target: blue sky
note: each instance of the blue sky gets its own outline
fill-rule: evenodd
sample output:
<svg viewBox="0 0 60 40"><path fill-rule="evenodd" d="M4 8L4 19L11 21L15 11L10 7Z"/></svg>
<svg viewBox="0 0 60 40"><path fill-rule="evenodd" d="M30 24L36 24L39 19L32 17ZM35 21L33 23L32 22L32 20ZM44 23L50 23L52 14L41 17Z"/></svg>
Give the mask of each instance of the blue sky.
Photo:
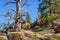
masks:
<svg viewBox="0 0 60 40"><path fill-rule="evenodd" d="M38 16L38 8L37 10L38 6L38 0L28 0L30 6L25 7L23 11L24 12L29 12L29 13L31 17L31 21L34 22ZM0 15L3 14L4 14L9 11L11 10L9 9L15 9L16 8L14 4L9 4L11 5L4 6L5 1L8 1L6 0L0 0ZM3 16L1 16L0 19L0 23L2 23L7 22ZM10 22L12 22L11 20Z"/></svg>

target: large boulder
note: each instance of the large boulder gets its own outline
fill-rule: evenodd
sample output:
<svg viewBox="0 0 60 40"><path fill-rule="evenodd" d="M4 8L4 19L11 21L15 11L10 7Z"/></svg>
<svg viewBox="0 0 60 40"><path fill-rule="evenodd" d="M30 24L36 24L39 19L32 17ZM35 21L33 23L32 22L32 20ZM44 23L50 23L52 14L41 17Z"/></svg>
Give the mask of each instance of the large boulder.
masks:
<svg viewBox="0 0 60 40"><path fill-rule="evenodd" d="M9 39L12 40L35 40L46 39L46 37L39 34L37 34L34 32L28 30L24 30L20 32L11 32L7 33L9 34Z"/></svg>
<svg viewBox="0 0 60 40"><path fill-rule="evenodd" d="M7 36L0 36L0 40L8 40Z"/></svg>
<svg viewBox="0 0 60 40"><path fill-rule="evenodd" d="M53 21L53 28L56 33L60 33L60 20L58 19L57 19Z"/></svg>
<svg viewBox="0 0 60 40"><path fill-rule="evenodd" d="M20 40L24 38L25 38L25 34L22 32L8 32L8 36L9 40Z"/></svg>
<svg viewBox="0 0 60 40"><path fill-rule="evenodd" d="M60 25L55 28L54 27L54 31L57 33L60 33Z"/></svg>

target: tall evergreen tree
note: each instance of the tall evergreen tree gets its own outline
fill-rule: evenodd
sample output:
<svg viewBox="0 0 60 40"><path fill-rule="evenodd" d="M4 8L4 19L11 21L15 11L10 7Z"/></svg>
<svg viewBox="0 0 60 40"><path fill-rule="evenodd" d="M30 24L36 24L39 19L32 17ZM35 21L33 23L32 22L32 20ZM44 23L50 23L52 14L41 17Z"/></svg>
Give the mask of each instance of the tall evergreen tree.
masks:
<svg viewBox="0 0 60 40"><path fill-rule="evenodd" d="M26 20L27 23L31 23L30 18L30 16L28 12L27 11Z"/></svg>
<svg viewBox="0 0 60 40"><path fill-rule="evenodd" d="M45 13L46 9L49 10L47 12L51 14L56 13L58 13L60 10L59 11L60 7L60 0L42 0L43 1L39 4L39 8L38 9L41 13ZM40 1L40 0L39 0L39 1Z"/></svg>
<svg viewBox="0 0 60 40"><path fill-rule="evenodd" d="M41 19L40 24L41 22L44 26L44 24L47 25L45 24L49 25L54 19L56 19L60 10L60 0L38 0L43 2L39 3L38 11L41 13L40 21ZM56 15L55 16L55 14L56 14Z"/></svg>

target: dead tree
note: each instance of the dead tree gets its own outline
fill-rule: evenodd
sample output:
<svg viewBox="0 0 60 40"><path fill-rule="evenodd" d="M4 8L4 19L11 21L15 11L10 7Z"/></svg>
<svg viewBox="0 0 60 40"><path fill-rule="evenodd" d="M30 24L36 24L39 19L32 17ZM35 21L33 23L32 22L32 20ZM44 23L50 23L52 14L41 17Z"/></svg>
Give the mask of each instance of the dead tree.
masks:
<svg viewBox="0 0 60 40"><path fill-rule="evenodd" d="M15 26L15 31L21 31L21 24L22 24L22 16L26 16L26 14L21 14L21 10L28 5L27 2L24 3L22 6L20 5L21 0L14 0L13 2L6 2L6 4L5 5L7 5L7 4L14 4L15 3L16 4L16 11L14 10L12 10L16 12L16 14L15 17L14 17L15 23L14 23L14 26ZM27 0L26 1L27 1Z"/></svg>

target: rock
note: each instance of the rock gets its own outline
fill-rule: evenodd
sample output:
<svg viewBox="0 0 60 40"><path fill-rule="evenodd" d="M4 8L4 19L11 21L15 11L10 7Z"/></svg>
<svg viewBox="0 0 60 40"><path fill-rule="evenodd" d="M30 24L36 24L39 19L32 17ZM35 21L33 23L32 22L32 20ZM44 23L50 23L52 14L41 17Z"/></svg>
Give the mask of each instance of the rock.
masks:
<svg viewBox="0 0 60 40"><path fill-rule="evenodd" d="M60 33L60 19L57 19L53 21L53 28L55 32L56 33Z"/></svg>
<svg viewBox="0 0 60 40"><path fill-rule="evenodd" d="M18 34L22 37L26 37L25 36L24 32L11 32L7 33L10 35L14 34Z"/></svg>
<svg viewBox="0 0 60 40"><path fill-rule="evenodd" d="M60 33L60 25L55 28L54 29L55 33Z"/></svg>
<svg viewBox="0 0 60 40"><path fill-rule="evenodd" d="M36 34L36 37L41 38L45 39L44 38L46 39L48 37L44 37L46 36L40 34Z"/></svg>
<svg viewBox="0 0 60 40"><path fill-rule="evenodd" d="M57 39L57 38L60 39L60 37L58 38L58 36L56 36L57 34L56 35L54 33L45 33L45 32L43 33L43 32L36 33L29 30L22 30L21 32L10 32L8 33L10 38L10 40L19 40L19 39L22 39L22 40L54 40ZM12 34L14 34L12 35ZM57 37L55 38L55 37ZM18 34L18 35L17 35ZM10 36L11 35L11 36ZM12 36L12 37L11 37Z"/></svg>
<svg viewBox="0 0 60 40"><path fill-rule="evenodd" d="M35 35L34 32L27 30L29 31L25 30L23 32L28 35L28 34L31 35Z"/></svg>
<svg viewBox="0 0 60 40"><path fill-rule="evenodd" d="M8 40L7 36L0 36L0 40Z"/></svg>
<svg viewBox="0 0 60 40"><path fill-rule="evenodd" d="M25 36L24 32L9 32L8 35L9 35L9 39L12 40L19 40L25 38ZM11 35L11 36L10 37L10 35Z"/></svg>

